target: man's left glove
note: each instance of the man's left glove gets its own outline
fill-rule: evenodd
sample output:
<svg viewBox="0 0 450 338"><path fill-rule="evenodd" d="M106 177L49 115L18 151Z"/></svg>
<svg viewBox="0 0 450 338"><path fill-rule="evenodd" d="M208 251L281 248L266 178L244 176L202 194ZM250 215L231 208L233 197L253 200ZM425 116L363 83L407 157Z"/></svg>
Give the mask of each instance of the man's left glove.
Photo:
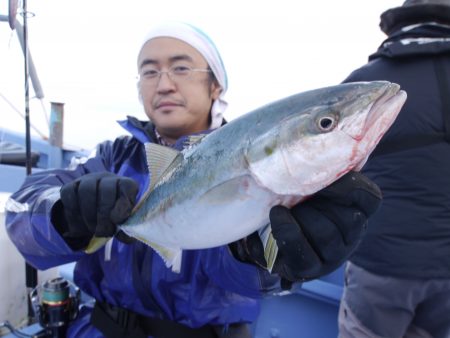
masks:
<svg viewBox="0 0 450 338"><path fill-rule="evenodd" d="M278 254L273 267L273 272L278 273L282 279L282 287L286 289L290 288L293 282L305 281L317 278L330 273L339 267L351 254L359 242L365 230L368 218L377 210L382 199L381 192L377 185L358 172L350 172L329 186L318 192L307 200L294 206L290 209L282 206L274 206L270 211L269 217L271 222L272 234L278 246ZM256 263L262 266L266 266L263 247L257 232L245 238L244 246L241 241L238 247L233 250L246 261Z"/></svg>
<svg viewBox="0 0 450 338"><path fill-rule="evenodd" d="M290 209L280 206L273 207L270 212L270 218L273 236L277 242L278 250L278 256L275 262L274 269L287 283L314 279L330 273L339 267L351 254L359 242L366 228L368 218L377 210L382 198L381 192L377 185L358 172L350 172L329 186L315 194L309 199L297 205Z"/></svg>

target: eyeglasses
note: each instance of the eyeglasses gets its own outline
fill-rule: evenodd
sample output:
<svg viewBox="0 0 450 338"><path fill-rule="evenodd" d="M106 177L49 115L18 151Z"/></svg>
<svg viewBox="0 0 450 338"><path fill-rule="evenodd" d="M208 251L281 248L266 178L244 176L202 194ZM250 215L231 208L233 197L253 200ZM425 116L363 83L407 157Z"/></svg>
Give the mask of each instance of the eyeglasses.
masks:
<svg viewBox="0 0 450 338"><path fill-rule="evenodd" d="M173 82L180 83L190 79L193 72L201 72L210 73L211 71L210 69L206 69L192 68L185 66L172 66L167 71L163 71L151 68L147 68L143 69L142 73L138 77L139 80L151 85L156 85L159 81L162 75L162 74L166 73Z"/></svg>

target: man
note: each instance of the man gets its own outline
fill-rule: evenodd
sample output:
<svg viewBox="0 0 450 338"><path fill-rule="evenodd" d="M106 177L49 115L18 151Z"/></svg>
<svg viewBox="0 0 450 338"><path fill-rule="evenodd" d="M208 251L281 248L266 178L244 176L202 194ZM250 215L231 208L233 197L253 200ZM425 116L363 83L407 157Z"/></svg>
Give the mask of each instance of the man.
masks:
<svg viewBox="0 0 450 338"><path fill-rule="evenodd" d="M389 9L381 15L380 27L389 37L370 58L368 64L352 73L344 82L386 80L398 83L408 94L408 99L397 119L362 170L378 184L383 192L383 204L371 220L368 230L359 247L351 257L346 270L346 281L339 317L340 337L430 337L439 338L450 337L450 144L450 0L408 0L400 7Z"/></svg>
<svg viewBox="0 0 450 338"><path fill-rule="evenodd" d="M257 318L260 298L264 293L274 289L281 279L283 287L287 288L294 282L318 277L337 268L357 244L365 226L367 217L375 211L381 199L379 189L363 176L356 173L349 174L305 203L290 210L280 206L274 207L270 214L274 236L279 246L279 253L272 276L266 270L261 241L256 234L226 246L202 250L184 251L182 273L172 272L151 248L117 231L117 225L124 221L149 184L149 174L144 155L144 142L154 142L181 150L188 145L190 135L210 132L224 124L222 115L226 105L223 97L227 89L226 72L217 49L204 33L190 25L174 23L157 27L148 34L138 54L139 94L149 121L143 122L131 117L121 125L133 135L119 138L112 142L104 142L97 147L96 154L85 162L70 170L54 170L29 176L22 188L12 196L6 223L9 235L26 259L37 268L41 269L76 260L74 279L77 285L96 300L94 310L86 306L69 328L67 337L239 337L250 337L249 324ZM89 255L85 250L94 235L98 237L116 237L103 248ZM316 225L324 229L324 233L315 235Z"/></svg>

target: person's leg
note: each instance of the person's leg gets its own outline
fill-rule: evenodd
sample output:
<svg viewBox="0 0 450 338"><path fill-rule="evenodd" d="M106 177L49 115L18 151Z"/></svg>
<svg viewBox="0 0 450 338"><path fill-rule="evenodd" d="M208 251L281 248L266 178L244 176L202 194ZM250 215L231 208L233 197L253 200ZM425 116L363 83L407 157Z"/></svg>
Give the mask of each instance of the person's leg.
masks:
<svg viewBox="0 0 450 338"><path fill-rule="evenodd" d="M416 307L416 315L405 337L406 338L426 337L441 338L450 338L450 280L435 280L426 281L419 292L424 292L423 301ZM417 332L422 332L422 335L418 335ZM423 334L425 331L428 335Z"/></svg>
<svg viewBox="0 0 450 338"><path fill-rule="evenodd" d="M338 338L382 338L371 331L360 322L353 313L349 307L344 299L342 299L340 305L338 318L339 334Z"/></svg>
<svg viewBox="0 0 450 338"><path fill-rule="evenodd" d="M386 277L373 274L349 262L346 267L345 274L344 293L341 302L338 321L339 327L339 337L344 338L378 338L382 337L395 338L399 338L403 337L413 318L416 302L411 291L414 287L414 283L408 280Z"/></svg>

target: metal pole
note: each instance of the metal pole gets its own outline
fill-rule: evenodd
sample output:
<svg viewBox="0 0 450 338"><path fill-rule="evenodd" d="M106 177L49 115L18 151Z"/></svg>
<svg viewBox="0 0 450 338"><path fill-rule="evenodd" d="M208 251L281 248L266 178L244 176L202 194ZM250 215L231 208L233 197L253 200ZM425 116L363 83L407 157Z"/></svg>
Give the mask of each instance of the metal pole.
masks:
<svg viewBox="0 0 450 338"><path fill-rule="evenodd" d="M64 109L64 103L55 102L51 102L50 125L49 139L49 143L54 146L61 148L63 147L63 131Z"/></svg>

